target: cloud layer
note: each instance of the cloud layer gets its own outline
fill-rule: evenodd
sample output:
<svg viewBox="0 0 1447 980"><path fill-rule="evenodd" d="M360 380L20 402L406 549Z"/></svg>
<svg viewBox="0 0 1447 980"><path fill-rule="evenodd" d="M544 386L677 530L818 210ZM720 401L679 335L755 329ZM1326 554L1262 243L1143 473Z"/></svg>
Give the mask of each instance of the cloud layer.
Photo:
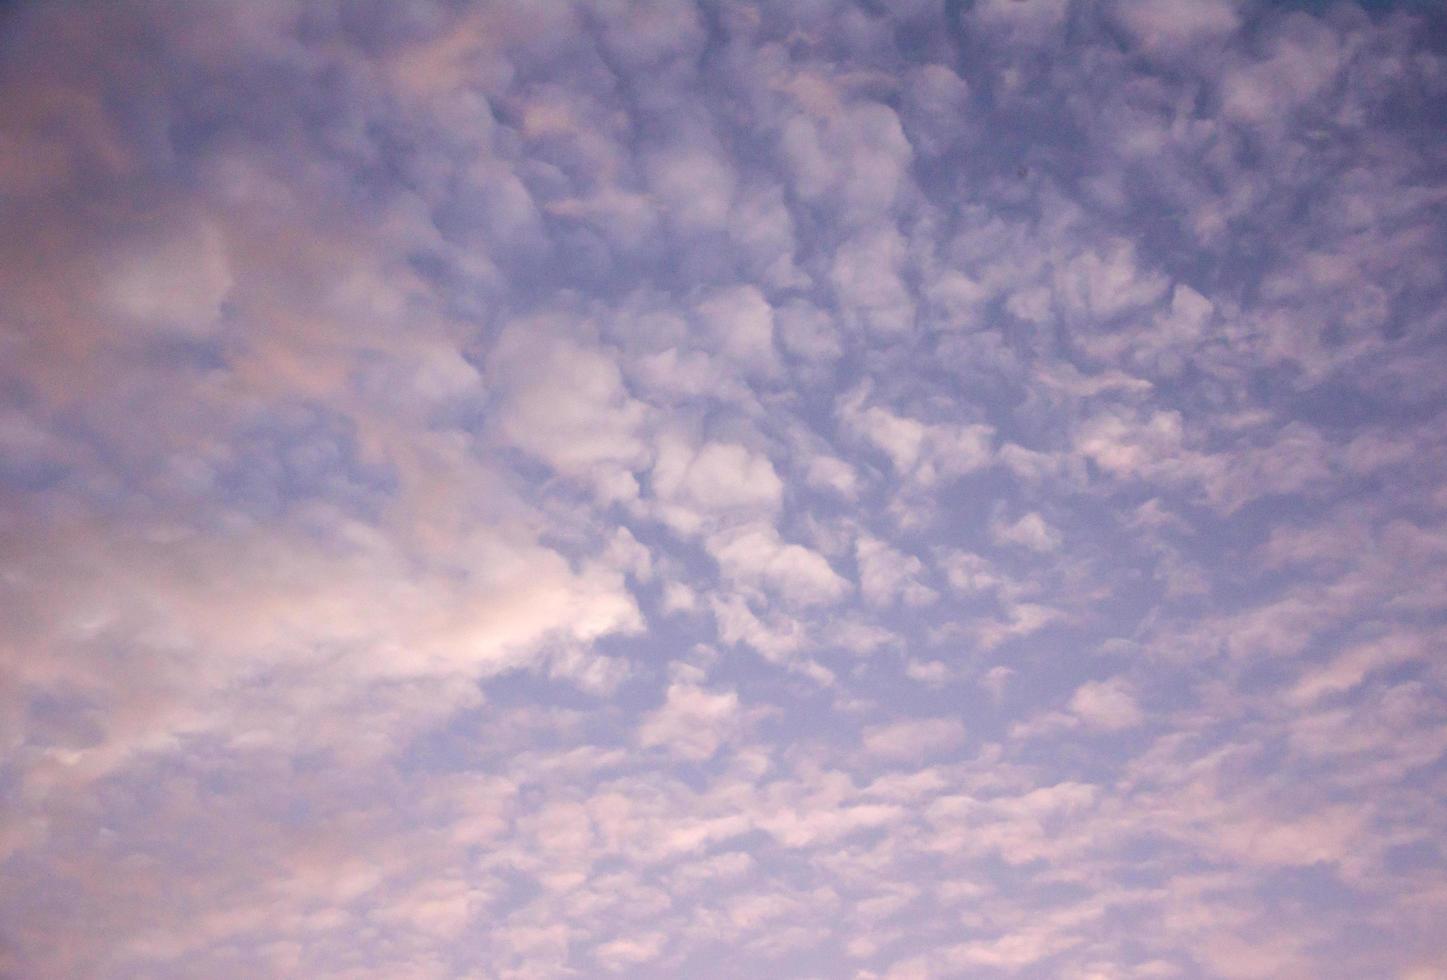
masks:
<svg viewBox="0 0 1447 980"><path fill-rule="evenodd" d="M1447 20L1428 5L1032 0L787 3L124 2L8 5L0 14L0 909L0 974L30 977L310 976L1427 977L1447 972L1447 674L1447 349Z"/></svg>

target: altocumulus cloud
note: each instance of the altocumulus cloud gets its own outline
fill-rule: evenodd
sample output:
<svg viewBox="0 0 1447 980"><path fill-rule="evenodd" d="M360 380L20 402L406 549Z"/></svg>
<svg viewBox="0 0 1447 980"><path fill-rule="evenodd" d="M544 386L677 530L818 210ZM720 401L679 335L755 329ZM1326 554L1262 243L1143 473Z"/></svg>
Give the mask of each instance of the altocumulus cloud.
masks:
<svg viewBox="0 0 1447 980"><path fill-rule="evenodd" d="M1447 343L1447 18L1432 4L1170 0L468 1L135 0L75 5L21 0L0 13L0 975L32 978L117 977L1426 977L1447 974L1447 674Z"/></svg>

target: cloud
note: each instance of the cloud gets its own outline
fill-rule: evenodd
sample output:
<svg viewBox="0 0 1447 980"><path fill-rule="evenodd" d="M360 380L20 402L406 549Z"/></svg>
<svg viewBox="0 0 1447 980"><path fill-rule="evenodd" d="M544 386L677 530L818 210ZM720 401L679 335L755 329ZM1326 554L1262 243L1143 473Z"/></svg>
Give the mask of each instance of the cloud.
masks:
<svg viewBox="0 0 1447 980"><path fill-rule="evenodd" d="M751 286L740 286L712 293L699 304L698 312L707 324L715 342L724 353L750 368L767 372L773 368L775 361L773 342L774 330L774 314L772 308L759 290Z"/></svg>
<svg viewBox="0 0 1447 980"><path fill-rule="evenodd" d="M996 665L985 672L980 679L980 683L997 701L1002 697L1016 671L1004 665Z"/></svg>
<svg viewBox="0 0 1447 980"><path fill-rule="evenodd" d="M847 581L837 574L824 557L806 547L782 541L772 526L760 522L731 528L710 537L706 545L727 578L733 581L765 585L776 590L788 601L804 605L830 603L841 599L849 589Z"/></svg>
<svg viewBox="0 0 1447 980"><path fill-rule="evenodd" d="M976 626L974 631L980 645L989 651L1012 638L1028 636L1059 620L1063 615L1060 610L1039 603L1027 602L1013 602L1008 604L1003 617L982 621Z"/></svg>
<svg viewBox="0 0 1447 980"><path fill-rule="evenodd" d="M809 461L806 473L806 479L810 486L829 490L843 497L852 498L857 495L859 479L851 466L836 457L820 455Z"/></svg>
<svg viewBox="0 0 1447 980"><path fill-rule="evenodd" d="M601 491L625 499L637 495L636 483L628 471L640 465L646 451L638 433L647 409L628 395L617 367L607 356L562 338L546 336L546 324L519 325L505 330L489 362L496 384L504 393L498 420L499 431L508 441L537 456L568 476L598 478Z"/></svg>
<svg viewBox="0 0 1447 980"><path fill-rule="evenodd" d="M1143 721L1144 715L1126 682L1121 677L1105 681L1087 683L1078 688L1072 696L1069 703L1070 710L1088 727L1111 731L1134 727Z"/></svg>
<svg viewBox="0 0 1447 980"><path fill-rule="evenodd" d="M679 147L659 154L650 160L649 167L652 188L673 221L685 232L698 232L723 227L728 218L733 196L734 176L728 163L717 154L701 147Z"/></svg>
<svg viewBox="0 0 1447 980"><path fill-rule="evenodd" d="M142 329L206 334L214 331L222 313L222 304L234 285L223 236L213 223L200 222L193 228L166 229L171 235L157 242L128 241L111 260L115 264L102 291L112 310L120 317Z"/></svg>
<svg viewBox="0 0 1447 980"><path fill-rule="evenodd" d="M842 207L846 220L859 224L886 211L907 183L912 148L893 110L879 102L863 101L850 105L838 104L839 95L818 78L805 76L796 79L794 91L815 112L795 114L783 128L780 143L798 194L808 201Z"/></svg>
<svg viewBox="0 0 1447 980"><path fill-rule="evenodd" d="M738 696L733 692L712 693L696 686L676 684L669 687L664 705L644 718L638 734L639 743L645 747L660 747L683 758L697 761L711 757L738 723L740 710Z"/></svg>
<svg viewBox="0 0 1447 980"><path fill-rule="evenodd" d="M952 678L953 674L948 664L941 661L921 661L911 660L906 667L905 675L914 680L934 686L946 683Z"/></svg>
<svg viewBox="0 0 1447 980"><path fill-rule="evenodd" d="M1143 47L1151 52L1175 53L1192 44L1221 39L1231 34L1240 26L1240 15L1236 7L1225 0L1200 3L1153 3L1146 0L1126 0L1116 5L1115 15Z"/></svg>
<svg viewBox="0 0 1447 980"><path fill-rule="evenodd" d="M890 761L911 761L930 757L958 746L965 737L965 725L956 719L932 718L897 722L870 727L863 733L862 744L867 755Z"/></svg>
<svg viewBox="0 0 1447 980"><path fill-rule="evenodd" d="M768 514L780 507L784 486L768 457L735 443L711 442L695 447L676 437L665 437L659 440L657 457L650 475L652 494L663 502L665 519L684 530L695 530L712 518L734 515Z"/></svg>
<svg viewBox="0 0 1447 980"><path fill-rule="evenodd" d="M1443 14L1424 5L1016 0L708 4L582 0L575 4L115 3L5 5L0 77L0 765L0 974L22 976L702 976L719 971L766 976L1408 976L1440 966L1446 678L1437 659L1447 598L1447 440L1444 419Z"/></svg>
<svg viewBox="0 0 1447 980"><path fill-rule="evenodd" d="M866 600L876 605L887 605L898 599L911 606L920 606L932 602L938 597L936 592L919 581L917 577L924 573L924 565L917 557L903 553L891 548L880 539L862 535L856 542L856 557L860 570L861 590Z"/></svg>
<svg viewBox="0 0 1447 980"><path fill-rule="evenodd" d="M880 405L867 405L869 385L861 385L841 399L837 412L846 427L889 459L896 473L927 487L941 479L968 473L989 465L993 454L992 445L993 427L982 423L960 425L932 424L907 415L902 415Z"/></svg>
<svg viewBox="0 0 1447 980"><path fill-rule="evenodd" d="M1056 550L1061 546L1061 534L1053 528L1037 513L1031 512L1012 522L1000 520L991 524L992 537L999 543L1021 546L1037 552L1048 552Z"/></svg>
<svg viewBox="0 0 1447 980"><path fill-rule="evenodd" d="M830 273L836 296L849 321L882 333L894 333L909 330L914 324L915 311L914 303L903 277L907 243L894 228L878 227L858 234L842 245L836 253Z"/></svg>

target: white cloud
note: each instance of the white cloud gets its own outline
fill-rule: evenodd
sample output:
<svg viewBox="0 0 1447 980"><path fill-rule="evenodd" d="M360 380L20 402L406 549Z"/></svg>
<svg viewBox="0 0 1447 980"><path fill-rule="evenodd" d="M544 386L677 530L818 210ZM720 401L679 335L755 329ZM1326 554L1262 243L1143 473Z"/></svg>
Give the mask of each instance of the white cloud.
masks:
<svg viewBox="0 0 1447 980"><path fill-rule="evenodd" d="M827 106L822 118L796 114L785 125L781 140L782 151L790 167L797 192L807 200L843 207L847 219L860 222L887 211L907 182L912 149L893 110L880 103L864 102L849 106L832 105L835 94L827 91L822 97ZM802 92L810 80L800 79L795 92Z"/></svg>
<svg viewBox="0 0 1447 980"><path fill-rule="evenodd" d="M985 672L981 677L979 683L997 701L1001 699L1011 679L1017 673L1013 669L1003 665L996 665Z"/></svg>
<svg viewBox="0 0 1447 980"><path fill-rule="evenodd" d="M1007 604L1004 618L979 623L974 630L980 644L986 649L992 649L1009 639L1028 636L1061 619L1063 615L1058 609L1039 603L1027 602L1012 602Z"/></svg>
<svg viewBox="0 0 1447 980"><path fill-rule="evenodd" d="M492 380L502 392L498 429L507 440L544 460L566 475L618 485L607 477L639 467L647 455L640 431L647 409L628 394L616 363L604 354L551 334L547 324L514 324L503 333L492 353L489 366ZM614 496L636 497L637 485L625 479L622 491Z"/></svg>
<svg viewBox="0 0 1447 980"><path fill-rule="evenodd" d="M784 487L767 456L735 443L709 442L697 447L675 436L666 436L659 440L656 460L649 477L653 493L664 505L664 518L682 530L693 531L702 527L708 519L734 515L767 514L779 509Z"/></svg>
<svg viewBox="0 0 1447 980"><path fill-rule="evenodd" d="M1343 57L1340 42L1334 30L1314 18L1285 19L1271 40L1264 58L1238 61L1221 81L1223 111L1229 117L1258 124L1275 122L1322 92L1338 73Z"/></svg>
<svg viewBox="0 0 1447 980"><path fill-rule="evenodd" d="M868 755L889 761L912 761L943 754L959 747L965 739L965 727L959 720L950 718L928 718L903 721L873 726L865 730L862 737L862 747Z"/></svg>
<svg viewBox="0 0 1447 980"><path fill-rule="evenodd" d="M666 938L661 932L651 932L640 935L620 938L598 945L594 955L600 963L610 970L620 971L655 960L661 953Z"/></svg>
<svg viewBox="0 0 1447 980"><path fill-rule="evenodd" d="M781 344L793 355L808 362L829 362L837 359L843 354L843 346L837 328L828 316L815 305L796 299L783 305L776 313L776 322Z"/></svg>
<svg viewBox="0 0 1447 980"><path fill-rule="evenodd" d="M1149 475L1160 471L1182 457L1183 423L1179 412L1161 411L1142 419L1118 412L1098 415L1088 420L1081 428L1077 446L1083 454L1108 472L1124 476Z"/></svg>
<svg viewBox="0 0 1447 980"><path fill-rule="evenodd" d="M954 674L949 665L941 661L931 661L909 660L906 665L905 673L910 679L934 686L942 685L952 679Z"/></svg>
<svg viewBox="0 0 1447 980"><path fill-rule="evenodd" d="M952 588L959 592L967 594L985 592L999 587L1006 582L992 567L990 562L981 555L960 551L952 551L943 556L940 563Z"/></svg>
<svg viewBox="0 0 1447 980"><path fill-rule="evenodd" d="M871 330L886 334L898 333L912 329L915 322L915 307L911 293L903 278L907 252L905 239L892 227L876 227L860 233L841 245L835 255L829 275L840 306L848 322L858 323Z"/></svg>
<svg viewBox="0 0 1447 980"><path fill-rule="evenodd" d="M996 543L1017 545L1042 553L1058 550L1061 546L1062 538L1059 531L1049 525L1040 514L1031 511L1013 522L998 520L991 523L991 534Z"/></svg>
<svg viewBox="0 0 1447 980"><path fill-rule="evenodd" d="M838 413L844 425L887 456L897 472L925 486L931 486L939 480L975 471L989 465L993 457L993 427L980 423L957 425L927 423L916 418L899 414L879 405L865 405L870 393L868 387L860 387L843 397L838 407Z"/></svg>
<svg viewBox="0 0 1447 980"><path fill-rule="evenodd" d="M1143 270L1140 266L1133 246L1129 241L1115 240L1100 248L1084 252L1074 257L1057 272L1056 289L1065 309L1078 315L1105 318L1113 317L1132 309L1157 303L1168 289L1168 280L1159 273Z"/></svg>
<svg viewBox="0 0 1447 980"><path fill-rule="evenodd" d="M687 233L725 228L732 207L735 179L730 164L715 151L696 146L679 146L659 153L650 160L649 171L653 190L670 219Z"/></svg>
<svg viewBox="0 0 1447 980"><path fill-rule="evenodd" d="M737 693L730 691L715 693L694 685L674 683L668 689L665 703L643 719L638 731L639 744L646 748L659 747L670 753L695 761L703 760L713 756L739 724L740 708Z"/></svg>
<svg viewBox="0 0 1447 980"><path fill-rule="evenodd" d="M663 608L665 612L687 612L696 609L699 601L695 591L686 584L678 581L667 581L664 586L663 599Z"/></svg>
<svg viewBox="0 0 1447 980"><path fill-rule="evenodd" d="M818 455L809 460L806 472L806 480L811 487L828 490L844 498L852 499L857 495L859 481L855 470L847 463L836 457L824 455Z"/></svg>
<svg viewBox="0 0 1447 980"><path fill-rule="evenodd" d="M711 604L718 628L719 636L723 643L733 645L741 644L752 648L768 660L778 663L792 663L795 654L805 644L806 634L798 620L777 614L763 620L750 607L746 598L739 595L713 596Z"/></svg>
<svg viewBox="0 0 1447 980"><path fill-rule="evenodd" d="M699 303L697 309L718 349L747 368L767 372L774 368L776 361L773 343L775 312L759 290L752 286L737 286L712 292Z"/></svg>
<svg viewBox="0 0 1447 980"><path fill-rule="evenodd" d="M707 541L708 550L718 562L726 578L732 581L761 585L775 590L789 602L805 605L833 603L842 598L850 588L847 581L837 574L824 557L804 546L783 541L772 524L750 523L713 534Z"/></svg>
<svg viewBox="0 0 1447 980"><path fill-rule="evenodd" d="M875 605L886 606L898 599L911 606L925 605L938 599L937 593L918 580L924 572L924 565L917 557L905 554L889 546L881 540L868 535L861 535L856 542L856 558L859 566L861 591L865 599Z"/></svg>
<svg viewBox="0 0 1447 980"><path fill-rule="evenodd" d="M1078 688L1071 698L1069 706L1071 711L1089 727L1110 731L1133 727L1144 721L1144 715L1138 705L1129 685L1121 677L1105 681L1087 683Z"/></svg>

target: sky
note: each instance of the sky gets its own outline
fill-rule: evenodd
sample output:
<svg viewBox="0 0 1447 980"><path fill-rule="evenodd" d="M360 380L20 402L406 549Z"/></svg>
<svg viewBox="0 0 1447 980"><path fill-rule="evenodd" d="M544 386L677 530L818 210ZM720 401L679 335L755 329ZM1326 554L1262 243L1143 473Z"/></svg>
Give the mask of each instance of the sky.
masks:
<svg viewBox="0 0 1447 980"><path fill-rule="evenodd" d="M1287 978L1447 978L1447 10L1433 3L1082 0L414 0L21 2L0 11L0 976L20 978Z"/></svg>

